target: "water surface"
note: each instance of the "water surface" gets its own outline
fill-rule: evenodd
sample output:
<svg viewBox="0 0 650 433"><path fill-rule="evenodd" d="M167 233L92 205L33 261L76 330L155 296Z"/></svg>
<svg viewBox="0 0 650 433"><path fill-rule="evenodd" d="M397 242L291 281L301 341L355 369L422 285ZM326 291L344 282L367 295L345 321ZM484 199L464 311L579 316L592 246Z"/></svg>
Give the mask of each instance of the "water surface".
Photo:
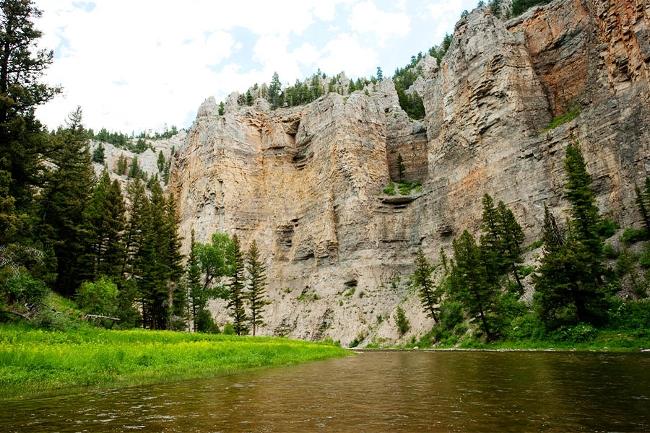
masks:
<svg viewBox="0 0 650 433"><path fill-rule="evenodd" d="M370 432L461 431L466 432L543 431L554 432L577 431L650 431L650 356L643 354L554 353L543 352L364 352L359 356L288 367L266 369L203 380L186 381L83 394L3 402L0 411L0 432L300 432L311 431Z"/></svg>

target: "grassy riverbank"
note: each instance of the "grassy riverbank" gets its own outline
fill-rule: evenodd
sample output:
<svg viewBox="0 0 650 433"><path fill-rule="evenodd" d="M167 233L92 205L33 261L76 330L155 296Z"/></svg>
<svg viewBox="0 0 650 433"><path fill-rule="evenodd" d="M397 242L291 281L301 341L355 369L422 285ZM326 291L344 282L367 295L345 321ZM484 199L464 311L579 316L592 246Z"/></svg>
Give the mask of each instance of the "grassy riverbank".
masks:
<svg viewBox="0 0 650 433"><path fill-rule="evenodd" d="M85 328L63 332L50 331L23 326L0 325L0 399L13 398L100 388L113 388L159 382L213 376L258 367L285 365L345 356L351 353L339 347L278 338L196 334L176 332L135 330L119 331Z"/></svg>

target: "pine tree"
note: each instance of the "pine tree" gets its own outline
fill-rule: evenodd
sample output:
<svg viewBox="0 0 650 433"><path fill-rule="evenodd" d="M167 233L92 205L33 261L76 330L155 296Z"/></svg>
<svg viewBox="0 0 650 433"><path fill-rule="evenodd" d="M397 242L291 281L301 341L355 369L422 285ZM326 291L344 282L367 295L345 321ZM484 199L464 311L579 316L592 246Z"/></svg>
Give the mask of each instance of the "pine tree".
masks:
<svg viewBox="0 0 650 433"><path fill-rule="evenodd" d="M646 177L643 192L635 183L636 202L642 217L646 233L646 237L650 236L650 177Z"/></svg>
<svg viewBox="0 0 650 433"><path fill-rule="evenodd" d="M163 173L165 166L165 158L163 153L161 149L158 154L157 161L158 172Z"/></svg>
<svg viewBox="0 0 650 433"><path fill-rule="evenodd" d="M411 278L413 282L414 287L418 288L421 304L425 313L435 321L433 322L438 322L437 311L440 309L437 305L439 301L439 293L433 282L432 274L435 268L430 265L425 256L423 250L419 248L416 259L416 268Z"/></svg>
<svg viewBox="0 0 650 433"><path fill-rule="evenodd" d="M21 215L27 212L31 205L35 187L41 187L41 176L48 168L43 163L43 154L49 152L50 141L42 132L42 126L34 115L36 107L45 104L62 90L57 87L52 87L40 82L45 71L52 62L54 52L41 50L34 52L42 33L34 27L34 20L41 16L41 12L31 0L1 0L0 5L1 13L0 32L0 169L8 173L8 197L12 197L15 212Z"/></svg>
<svg viewBox="0 0 650 433"><path fill-rule="evenodd" d="M233 327L237 335L244 335L248 333L248 327L246 324L248 320L245 309L245 300L246 296L245 291L245 269L244 258L237 235L233 235L233 254L234 260L231 277L229 301L226 307L231 310L231 314L233 319Z"/></svg>
<svg viewBox="0 0 650 433"><path fill-rule="evenodd" d="M274 108L278 108L279 104L281 89L282 88L278 73L274 72L269 88L268 92L270 101L269 101Z"/></svg>
<svg viewBox="0 0 650 433"><path fill-rule="evenodd" d="M398 180L401 184L404 181L405 167L401 153L398 153L397 159L396 166L398 173Z"/></svg>
<svg viewBox="0 0 650 433"><path fill-rule="evenodd" d="M395 319L398 330L399 336L402 337L410 330L410 322L406 316L405 312L401 306L398 306L396 312Z"/></svg>
<svg viewBox="0 0 650 433"><path fill-rule="evenodd" d="M479 319L484 332L488 340L495 339L496 331L490 324L490 316L495 306L496 298L496 290L489 280L479 247L470 233L465 230L458 239L454 239L453 244L455 262L450 275L450 287L451 295L461 303L470 317Z"/></svg>
<svg viewBox="0 0 650 433"><path fill-rule="evenodd" d="M519 274L519 266L523 263L522 252L522 246L525 239L525 235L522 228L517 221L512 211L506 207L504 203L500 201L497 208L502 230L501 239L501 265L504 272L512 272L519 289L519 294L523 294L523 286Z"/></svg>
<svg viewBox="0 0 650 433"><path fill-rule="evenodd" d="M203 300L200 295L202 292L201 275L201 271L196 251L195 233L193 228L191 231L191 237L190 250L186 266L186 276L190 314L193 322L194 332L198 331L196 319L201 307L203 306Z"/></svg>
<svg viewBox="0 0 650 433"><path fill-rule="evenodd" d="M96 163L103 164L105 160L105 149L103 145L104 144L100 142L97 147L93 150L92 155L92 162Z"/></svg>
<svg viewBox="0 0 650 433"><path fill-rule="evenodd" d="M593 324L603 323L607 306L605 286L603 277L606 272L602 264L604 257L602 240L598 233L598 224L601 220L598 209L595 204L595 196L591 188L591 177L586 170L586 165L580 149L575 145L568 145L565 161L565 170L568 178L564 188L566 197L570 203L567 235L561 236L552 214L547 210L544 230L545 254L541 261L541 265L535 278L539 312L542 320L554 324L586 322Z"/></svg>
<svg viewBox="0 0 650 433"><path fill-rule="evenodd" d="M51 248L57 258L55 290L66 296L73 296L80 282L77 259L84 250L84 237L82 232L83 214L91 195L95 180L89 149L89 141L81 123L82 119L81 109L70 114L67 128L61 128L51 136L53 147L47 158L53 168L45 175L43 186L37 199L38 219L38 234L46 248Z"/></svg>
<svg viewBox="0 0 650 433"><path fill-rule="evenodd" d="M246 295L250 309L250 320L253 336L256 336L256 327L264 325L263 318L264 308L270 303L265 299L266 287L266 275L263 262L262 263L257 245L255 241L253 241L246 255L246 269L249 279L248 291Z"/></svg>
<svg viewBox="0 0 650 433"><path fill-rule="evenodd" d="M483 212L481 224L481 228L483 232L480 239L482 258L484 262L490 284L496 286L498 283L498 278L502 271L501 255L503 250L502 243L502 234L503 230L502 225L497 208L494 206L494 202L492 198L489 194L485 194L482 200L483 208Z"/></svg>
<svg viewBox="0 0 650 433"><path fill-rule="evenodd" d="M125 252L123 237L126 221L126 210L119 183L115 181L111 183L108 172L104 170L102 177L96 187L88 205L84 211L84 230L88 245L86 252L81 258L82 268L82 275L93 281L101 275L105 275L116 281L120 278L125 258Z"/></svg>

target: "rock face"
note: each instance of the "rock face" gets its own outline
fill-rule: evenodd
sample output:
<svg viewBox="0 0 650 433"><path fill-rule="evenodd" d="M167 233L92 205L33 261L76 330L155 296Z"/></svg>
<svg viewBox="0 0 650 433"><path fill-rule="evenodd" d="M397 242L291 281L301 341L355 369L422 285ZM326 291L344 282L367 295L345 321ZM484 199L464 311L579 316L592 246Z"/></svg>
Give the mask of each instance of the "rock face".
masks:
<svg viewBox="0 0 650 433"><path fill-rule="evenodd" d="M450 49L440 65L430 64L417 86L422 91L426 112L424 121L411 121L400 108L391 80L383 80L369 93L358 91L346 97L331 92L306 106L269 111L266 104L238 108L235 97L228 101L226 113L220 117L213 97L202 105L172 168L172 186L179 200L182 233L187 248L192 228L198 242L207 242L215 231L238 234L245 248L256 239L267 266L270 300L262 333L314 340L329 337L343 344L381 342L398 339L394 316L397 305L405 309L413 327L405 338L424 333L431 327L407 281L419 246L436 262L441 247L449 253L452 238L466 228L477 232L483 194L487 193L511 206L531 241L538 239L545 202L559 215L567 204L562 199L564 149L569 142L580 142L598 194L598 204L625 227L637 224L633 184L641 182L650 169L650 4L644 0L557 0L543 7L535 7L522 16L504 23L486 8L476 10L458 22ZM396 175L397 154L404 158L406 180L423 182L421 191L408 196L386 197L382 191ZM577 118L547 131L552 120L572 111ZM222 303L211 306L220 325L229 319Z"/></svg>

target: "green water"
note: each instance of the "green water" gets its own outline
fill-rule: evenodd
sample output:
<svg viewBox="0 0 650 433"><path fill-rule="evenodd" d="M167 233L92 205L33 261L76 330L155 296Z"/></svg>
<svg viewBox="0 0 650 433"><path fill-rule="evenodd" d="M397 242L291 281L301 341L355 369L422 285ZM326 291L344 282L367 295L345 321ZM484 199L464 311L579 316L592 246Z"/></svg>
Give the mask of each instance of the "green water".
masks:
<svg viewBox="0 0 650 433"><path fill-rule="evenodd" d="M198 381L188 381L86 394L3 402L0 411L0 432L294 432L317 431L350 432L416 432L420 431L499 432L650 431L650 354L555 353L541 352L364 352L358 356L289 367L268 369Z"/></svg>

